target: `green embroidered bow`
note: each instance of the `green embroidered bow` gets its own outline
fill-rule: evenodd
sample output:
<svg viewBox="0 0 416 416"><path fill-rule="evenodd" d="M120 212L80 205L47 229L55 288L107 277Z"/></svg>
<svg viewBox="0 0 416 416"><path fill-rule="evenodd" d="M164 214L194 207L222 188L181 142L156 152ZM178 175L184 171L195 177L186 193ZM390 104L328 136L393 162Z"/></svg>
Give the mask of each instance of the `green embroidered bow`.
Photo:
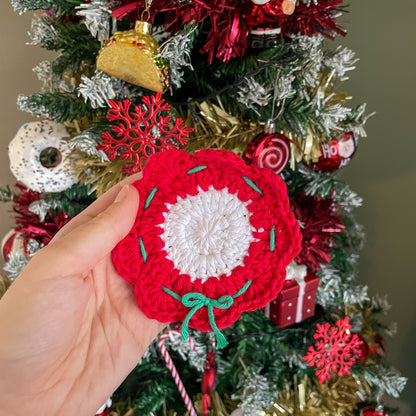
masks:
<svg viewBox="0 0 416 416"><path fill-rule="evenodd" d="M182 297L164 286L163 290L174 298L182 303L186 307L191 308L183 322L181 332L183 341L189 338L189 321L198 310L206 306L208 311L209 321L212 328L216 336L218 349L225 347L228 343L225 337L220 331L215 323L214 308L227 309L232 306L234 299L246 291L252 282L253 281L247 281L245 285L233 296L226 295L216 299L209 298L201 293L195 292L191 292L186 294Z"/></svg>

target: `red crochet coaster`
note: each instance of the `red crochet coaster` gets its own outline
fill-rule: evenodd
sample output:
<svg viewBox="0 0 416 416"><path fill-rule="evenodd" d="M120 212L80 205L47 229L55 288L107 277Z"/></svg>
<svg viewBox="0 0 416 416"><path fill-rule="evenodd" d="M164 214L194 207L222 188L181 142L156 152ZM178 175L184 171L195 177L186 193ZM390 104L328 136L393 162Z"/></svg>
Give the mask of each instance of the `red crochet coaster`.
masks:
<svg viewBox="0 0 416 416"><path fill-rule="evenodd" d="M126 281L134 286L138 304L147 317L163 322L183 321L182 336L187 339L189 326L202 331L215 330L219 349L227 343L219 330L232 324L245 311L251 311L263 307L277 296L285 280L286 268L300 250L301 236L298 223L290 209L286 186L279 176L266 169L261 169L254 165L247 166L237 155L226 151L207 149L191 155L181 150L169 150L153 155L148 161L143 172L143 179L134 183L140 195L140 203L135 223L131 231L113 250L113 262L118 272Z"/></svg>

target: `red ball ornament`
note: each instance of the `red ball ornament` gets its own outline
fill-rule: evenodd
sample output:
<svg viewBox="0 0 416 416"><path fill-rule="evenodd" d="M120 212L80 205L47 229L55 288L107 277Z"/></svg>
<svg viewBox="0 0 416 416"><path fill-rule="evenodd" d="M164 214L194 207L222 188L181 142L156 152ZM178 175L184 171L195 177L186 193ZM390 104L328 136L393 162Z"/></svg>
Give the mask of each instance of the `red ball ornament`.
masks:
<svg viewBox="0 0 416 416"><path fill-rule="evenodd" d="M21 233L12 228L3 238L1 244L1 248L4 261L8 261L11 254L19 251L24 252L25 250L24 238L22 237Z"/></svg>
<svg viewBox="0 0 416 416"><path fill-rule="evenodd" d="M373 340L368 343L369 353L379 358L383 358L385 354L385 348L383 339L380 334L376 334Z"/></svg>
<svg viewBox="0 0 416 416"><path fill-rule="evenodd" d="M386 415L383 410L383 407L381 406L377 406L377 408L376 408L372 406L368 406L361 410L360 415L361 416L386 416Z"/></svg>
<svg viewBox="0 0 416 416"><path fill-rule="evenodd" d="M275 132L274 122L268 121L265 127L265 131L254 138L250 143L245 154L245 159L251 164L255 164L261 168L266 168L277 174L279 174L284 168L289 160L290 152L290 141L285 135Z"/></svg>
<svg viewBox="0 0 416 416"><path fill-rule="evenodd" d="M359 347L359 351L356 358L357 358L357 364L362 365L363 365L367 362L369 354L369 348L366 342L360 337L358 338L360 338L362 342Z"/></svg>
<svg viewBox="0 0 416 416"><path fill-rule="evenodd" d="M352 132L345 132L336 139L331 140L330 144L326 143L321 145L321 150L322 154L318 161L309 165L309 166L318 171L331 172L343 167L349 163L355 153L357 145L357 140Z"/></svg>

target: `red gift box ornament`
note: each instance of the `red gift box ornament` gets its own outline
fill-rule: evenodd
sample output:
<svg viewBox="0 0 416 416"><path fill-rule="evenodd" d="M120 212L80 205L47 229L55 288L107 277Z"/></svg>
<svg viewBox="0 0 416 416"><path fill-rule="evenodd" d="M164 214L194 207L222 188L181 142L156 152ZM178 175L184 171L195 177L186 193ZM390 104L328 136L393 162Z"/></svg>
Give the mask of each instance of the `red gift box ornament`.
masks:
<svg viewBox="0 0 416 416"><path fill-rule="evenodd" d="M282 328L299 322L314 315L315 309L316 292L319 284L319 278L307 269L306 265L299 265L293 262L287 268L287 273L285 282L283 288L276 298L266 306L265 311L266 316L270 318L275 324Z"/></svg>

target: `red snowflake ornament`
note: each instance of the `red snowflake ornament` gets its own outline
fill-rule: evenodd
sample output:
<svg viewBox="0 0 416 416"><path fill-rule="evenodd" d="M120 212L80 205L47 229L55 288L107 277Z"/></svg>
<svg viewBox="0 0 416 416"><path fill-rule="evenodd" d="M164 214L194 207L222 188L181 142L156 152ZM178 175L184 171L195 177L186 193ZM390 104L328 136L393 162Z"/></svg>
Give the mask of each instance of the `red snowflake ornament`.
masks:
<svg viewBox="0 0 416 416"><path fill-rule="evenodd" d="M357 335L350 332L351 327L348 316L341 320L336 321L336 326L330 326L329 322L322 325L317 323L317 329L314 335L314 339L319 339L315 344L316 349L312 346L310 346L307 353L303 358L308 362L310 366L318 367L315 373L321 383L331 378L334 372L339 376L345 375L349 375L352 365L356 362L360 352L362 341Z"/></svg>
<svg viewBox="0 0 416 416"><path fill-rule="evenodd" d="M111 108L107 116L110 122L119 121L112 128L113 135L107 131L103 133L101 144L97 146L97 150L104 150L110 159L115 159L119 156L121 160L132 162L122 167L123 172L130 175L141 171L146 161L151 155L167 149L176 149L180 145L186 144L188 135L194 130L186 126L181 118L176 118L174 125L169 115L164 116L159 113L170 111L170 105L162 98L161 93L150 96L144 96L142 100L143 106L134 106L134 110L130 109L132 102L127 99L121 102L109 101Z"/></svg>

